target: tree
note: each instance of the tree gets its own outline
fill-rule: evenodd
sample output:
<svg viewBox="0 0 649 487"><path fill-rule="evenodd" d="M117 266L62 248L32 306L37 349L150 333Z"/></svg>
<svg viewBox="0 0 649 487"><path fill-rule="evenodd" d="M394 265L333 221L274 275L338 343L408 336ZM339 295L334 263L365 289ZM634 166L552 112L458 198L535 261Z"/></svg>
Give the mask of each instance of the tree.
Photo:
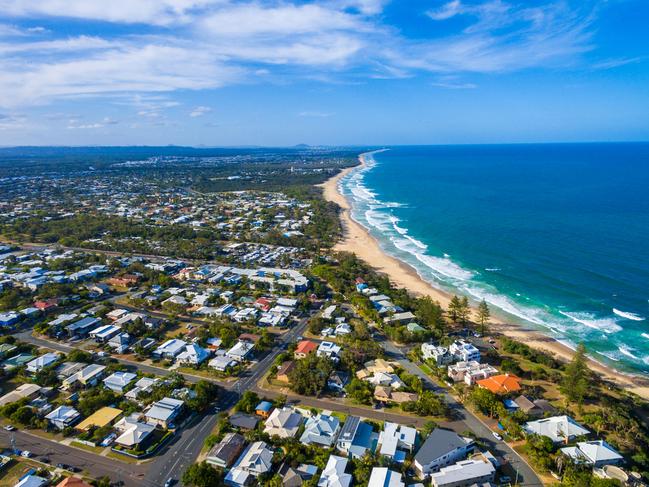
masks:
<svg viewBox="0 0 649 487"><path fill-rule="evenodd" d="M321 357L314 353L311 353L304 358L295 362L295 367L289 372L290 384L291 390L299 394L306 395L315 396L322 392L326 387L328 378L333 370L333 362L326 356Z"/></svg>
<svg viewBox="0 0 649 487"><path fill-rule="evenodd" d="M451 299L449 303L447 311L448 315L452 322L457 323L459 319L460 314L461 304L460 298L455 294Z"/></svg>
<svg viewBox="0 0 649 487"><path fill-rule="evenodd" d="M259 396L255 393L251 391L245 391L241 398L235 406L235 410L246 413L255 413L255 407L259 404L260 400Z"/></svg>
<svg viewBox="0 0 649 487"><path fill-rule="evenodd" d="M577 405L581 409L589 388L591 380L591 373L587 363L585 344L580 343L576 349L574 357L570 364L566 367L564 377L562 384L562 391L565 395L568 401Z"/></svg>
<svg viewBox="0 0 649 487"><path fill-rule="evenodd" d="M485 333L485 327L488 322L490 318L490 310L487 302L483 299L480 303L477 310L477 315L478 321L481 326L481 334L484 335Z"/></svg>
<svg viewBox="0 0 649 487"><path fill-rule="evenodd" d="M460 301L460 304L458 310L458 319L462 324L466 324L469 320L470 314L470 305L467 297L464 295Z"/></svg>
<svg viewBox="0 0 649 487"><path fill-rule="evenodd" d="M193 463L182 475L182 483L187 486L196 487L219 487L223 485L222 472L206 462Z"/></svg>
<svg viewBox="0 0 649 487"><path fill-rule="evenodd" d="M349 397L350 397L355 401L361 404L371 405L373 398L373 388L368 382L353 378L346 388L346 391Z"/></svg>

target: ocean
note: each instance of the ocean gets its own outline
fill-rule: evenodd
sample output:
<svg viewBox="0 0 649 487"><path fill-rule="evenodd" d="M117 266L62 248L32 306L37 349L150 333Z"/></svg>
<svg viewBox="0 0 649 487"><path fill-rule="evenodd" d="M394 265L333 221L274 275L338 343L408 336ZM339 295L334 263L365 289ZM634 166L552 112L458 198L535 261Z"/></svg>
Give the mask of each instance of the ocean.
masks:
<svg viewBox="0 0 649 487"><path fill-rule="evenodd" d="M484 298L495 312L511 321L531 326L569 346L583 342L592 357L620 371L649 374L649 143L589 143L575 144L477 145L447 146L400 146L367 155L367 165L355 169L340 181L339 188L352 204L352 217L371 232L385 252L413 266L424 280L449 292L467 295L476 302Z"/></svg>

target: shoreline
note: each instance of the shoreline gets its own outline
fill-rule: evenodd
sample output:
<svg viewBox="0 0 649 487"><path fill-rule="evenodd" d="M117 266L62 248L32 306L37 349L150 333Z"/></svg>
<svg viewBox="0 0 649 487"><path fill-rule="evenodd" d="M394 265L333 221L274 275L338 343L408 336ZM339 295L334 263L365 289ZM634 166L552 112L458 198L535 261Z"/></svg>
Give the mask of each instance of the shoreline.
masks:
<svg viewBox="0 0 649 487"><path fill-rule="evenodd" d="M415 268L387 254L367 229L353 219L351 215L351 206L347 198L338 191L339 181L360 166L347 168L320 185L325 200L336 203L341 209L340 219L343 230L343 238L335 245L334 250L354 253L379 273L389 276L391 282L398 287L404 288L416 296L428 295L446 308L452 296L448 293L435 287L420 277ZM502 334L522 342L533 348L545 351L564 361L570 361L574 354L574 350L551 337L545 335L537 330L507 322L498 316L493 316L488 328L493 332ZM589 357L590 368L606 380L615 383L625 389L636 394L644 399L649 401L649 378L617 371ZM364 154L358 156L361 167L365 164ZM495 315L498 310L493 310Z"/></svg>

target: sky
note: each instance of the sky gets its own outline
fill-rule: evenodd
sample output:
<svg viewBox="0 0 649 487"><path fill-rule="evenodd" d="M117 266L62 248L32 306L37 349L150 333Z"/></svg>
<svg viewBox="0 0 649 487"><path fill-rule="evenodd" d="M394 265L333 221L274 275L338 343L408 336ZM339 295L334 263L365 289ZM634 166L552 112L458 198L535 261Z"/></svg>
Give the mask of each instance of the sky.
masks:
<svg viewBox="0 0 649 487"><path fill-rule="evenodd" d="M284 146L304 143L315 145L370 145L649 140L649 3L645 0L277 0L0 0L0 146L29 145L127 145Z"/></svg>

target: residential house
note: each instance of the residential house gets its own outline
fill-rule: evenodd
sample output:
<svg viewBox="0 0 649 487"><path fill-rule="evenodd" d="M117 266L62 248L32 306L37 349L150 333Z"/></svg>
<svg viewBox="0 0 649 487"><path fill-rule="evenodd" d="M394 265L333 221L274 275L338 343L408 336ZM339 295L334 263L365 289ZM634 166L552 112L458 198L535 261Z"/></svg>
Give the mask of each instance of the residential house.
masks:
<svg viewBox="0 0 649 487"><path fill-rule="evenodd" d="M267 401L261 401L256 407L255 409L255 413L263 418L268 418L273 408L273 406L271 402Z"/></svg>
<svg viewBox="0 0 649 487"><path fill-rule="evenodd" d="M235 345L226 352L226 356L238 362L243 362L249 359L253 352L255 345L247 341L238 341Z"/></svg>
<svg viewBox="0 0 649 487"><path fill-rule="evenodd" d="M72 407L66 406L64 405L59 407L44 417L50 422L50 424L60 430L62 430L72 425L80 418L81 414L77 410Z"/></svg>
<svg viewBox="0 0 649 487"><path fill-rule="evenodd" d="M597 468L601 468L607 465L617 465L623 462L624 458L610 445L606 442L602 440L579 442L574 446L561 448L561 452L572 459L575 463L584 464Z"/></svg>
<svg viewBox="0 0 649 487"><path fill-rule="evenodd" d="M16 402L20 400L25 399L31 400L38 396L41 390L41 387L35 384L26 383L20 385L14 390L9 392L1 397L0 398L0 407L4 406L11 403Z"/></svg>
<svg viewBox="0 0 649 487"><path fill-rule="evenodd" d="M233 427L240 429L247 430L251 430L255 429L259 421L259 419L254 415L237 412L229 416L228 420Z"/></svg>
<svg viewBox="0 0 649 487"><path fill-rule="evenodd" d="M433 487L466 487L474 485L487 485L494 481L495 471L494 465L488 460L484 459L470 459L458 462L452 465L441 468L439 472L431 474L431 482Z"/></svg>
<svg viewBox="0 0 649 487"><path fill-rule="evenodd" d="M145 413L145 418L148 423L166 428L172 428L173 422L180 413L185 403L181 400L166 397L161 400L154 403Z"/></svg>
<svg viewBox="0 0 649 487"><path fill-rule="evenodd" d="M36 373L52 365L58 361L61 356L57 353L53 353L49 352L42 355L27 363L26 367L28 372L32 373Z"/></svg>
<svg viewBox="0 0 649 487"><path fill-rule="evenodd" d="M98 343L105 343L107 342L116 335L121 332L121 327L114 324L108 324L94 328L88 335Z"/></svg>
<svg viewBox="0 0 649 487"><path fill-rule="evenodd" d="M506 404L505 405L508 410L519 410L532 417L541 417L547 413L552 414L557 410L546 400L542 399L532 400L523 395L521 395L513 400L505 400Z"/></svg>
<svg viewBox="0 0 649 487"><path fill-rule="evenodd" d="M63 380L63 387L66 388L81 386L86 387L91 386L89 387L95 386L104 374L106 367L98 364L89 364L79 371Z"/></svg>
<svg viewBox="0 0 649 487"><path fill-rule="evenodd" d="M324 341L320 343L320 344L316 352L317 356L325 356L336 362L339 360L339 355L341 351L341 347L333 342Z"/></svg>
<svg viewBox="0 0 649 487"><path fill-rule="evenodd" d="M421 346L422 359L427 360L432 360L439 367L443 366L448 365L454 361L454 355L449 352L448 348L440 346L436 346L430 343L423 343Z"/></svg>
<svg viewBox="0 0 649 487"><path fill-rule="evenodd" d="M481 388L486 389L498 395L507 394L521 390L520 380L517 376L509 374L502 374L491 376L485 379L479 380L475 383Z"/></svg>
<svg viewBox="0 0 649 487"><path fill-rule="evenodd" d="M104 386L113 391L121 394L126 387L133 381L137 378L136 374L128 372L118 371L103 379Z"/></svg>
<svg viewBox="0 0 649 487"><path fill-rule="evenodd" d="M289 376L291 372L295 367L295 361L285 361L278 369L276 375L276 380L280 382L288 384L291 381Z"/></svg>
<svg viewBox="0 0 649 487"><path fill-rule="evenodd" d="M359 417L353 416L349 416L346 420L338 436L336 446L338 450L353 458L360 458L369 450L371 450L375 435L372 426L362 421Z"/></svg>
<svg viewBox="0 0 649 487"><path fill-rule="evenodd" d="M301 359L306 358L306 356L317 351L319 346L314 342L307 340L303 340L298 343L293 356L297 359Z"/></svg>
<svg viewBox="0 0 649 487"><path fill-rule="evenodd" d="M587 435L591 432L566 415L562 415L528 422L523 426L523 430L528 434L535 434L548 437L555 443L567 443L581 436Z"/></svg>
<svg viewBox="0 0 649 487"><path fill-rule="evenodd" d="M420 478L424 478L443 467L450 465L465 458L470 451L472 451L474 444L472 439L463 437L450 430L439 428L435 428L424 442L415 456L413 462L413 467Z"/></svg>
<svg viewBox="0 0 649 487"><path fill-rule="evenodd" d="M151 391L153 387L158 381L158 379L154 378L143 377L136 382L133 388L128 391L125 395L126 398L130 400L137 401L140 393L147 393Z"/></svg>
<svg viewBox="0 0 649 487"><path fill-rule="evenodd" d="M252 479L271 470L272 466L273 452L264 441L258 441L249 445L237 461L234 466L227 474L225 478L225 484L231 486L238 487L248 485Z"/></svg>
<svg viewBox="0 0 649 487"><path fill-rule="evenodd" d="M165 358L170 360L174 360L185 348L188 343L184 341L179 339L170 339L165 342L152 352L154 356L160 358Z"/></svg>
<svg viewBox="0 0 649 487"><path fill-rule="evenodd" d="M119 435L115 440L115 444L131 449L143 449L151 437L151 434L155 431L155 427L156 426L139 421L138 415L137 414L123 418L115 424L115 428Z"/></svg>
<svg viewBox="0 0 649 487"><path fill-rule="evenodd" d="M102 428L110 424L122 414L122 410L110 407L102 407L84 420L77 424L75 428L80 431L87 431L92 428Z"/></svg>
<svg viewBox="0 0 649 487"><path fill-rule="evenodd" d="M401 312L395 313L391 316L387 316L384 318L384 322L390 324L398 324L400 323L405 324L410 322L416 319L415 315L411 312Z"/></svg>
<svg viewBox="0 0 649 487"><path fill-rule="evenodd" d="M318 482L318 487L350 487L352 480L352 475L345 472L348 463L348 459L334 455L330 455L330 456Z"/></svg>
<svg viewBox="0 0 649 487"><path fill-rule="evenodd" d="M197 345L192 343L187 345L183 351L176 357L176 361L181 364L195 366L199 365L204 361L210 356L210 352Z"/></svg>
<svg viewBox="0 0 649 487"><path fill-rule="evenodd" d="M333 370L327 381L327 387L331 390L342 392L347 384L349 380L349 375L345 372Z"/></svg>
<svg viewBox="0 0 649 487"><path fill-rule="evenodd" d="M401 473L389 469L385 467L376 467L372 469L369 482L367 487L405 487Z"/></svg>
<svg viewBox="0 0 649 487"><path fill-rule="evenodd" d="M448 367L447 374L454 382L464 382L470 386L474 384L479 380L485 379L493 375L498 374L498 370L489 364L481 364L476 361L471 361L467 362L459 362Z"/></svg>
<svg viewBox="0 0 649 487"><path fill-rule="evenodd" d="M241 434L229 432L225 435L222 440L211 448L207 454L206 459L207 462L217 467L225 469L229 468L241 454L246 442L245 438Z"/></svg>
<svg viewBox="0 0 649 487"><path fill-rule="evenodd" d="M471 361L480 362L481 358L480 351L472 344L468 342L462 340L458 340L451 344L449 348L449 353L454 356L455 360L463 362L469 362Z"/></svg>
<svg viewBox="0 0 649 487"><path fill-rule="evenodd" d="M227 356L222 355L218 355L210 360L208 363L208 366L220 372L225 372L229 369L237 365L238 362Z"/></svg>
<svg viewBox="0 0 649 487"><path fill-rule="evenodd" d="M302 424L304 419L301 414L297 413L292 409L287 407L282 408L275 408L269 416L265 423L264 432L271 436L277 436L281 438L291 438L296 436L300 427Z"/></svg>
<svg viewBox="0 0 649 487"><path fill-rule="evenodd" d="M382 432L380 433L378 442L380 454L387 457L393 461L400 463L405 459L407 453L412 453L416 444L417 430L414 428L386 421Z"/></svg>
<svg viewBox="0 0 649 487"><path fill-rule="evenodd" d="M301 444L315 444L327 447L331 446L335 441L340 430L340 420L336 417L321 413L316 416L309 418L306 422L305 429L300 439Z"/></svg>

